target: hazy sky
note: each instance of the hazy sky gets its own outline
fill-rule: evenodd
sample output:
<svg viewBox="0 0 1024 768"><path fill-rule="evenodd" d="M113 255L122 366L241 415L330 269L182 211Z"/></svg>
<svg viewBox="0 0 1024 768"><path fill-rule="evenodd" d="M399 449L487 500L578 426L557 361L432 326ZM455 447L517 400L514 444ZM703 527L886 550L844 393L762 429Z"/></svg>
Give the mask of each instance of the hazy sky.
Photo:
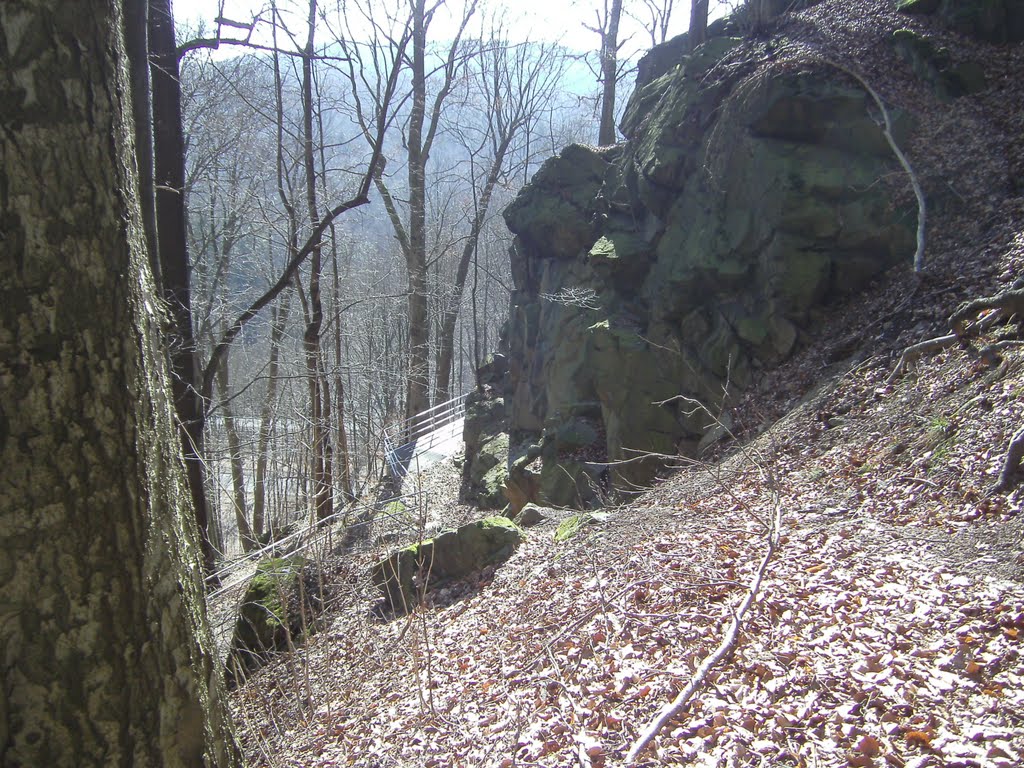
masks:
<svg viewBox="0 0 1024 768"><path fill-rule="evenodd" d="M597 0L520 0L508 4L491 1L489 5L507 25L514 39L556 41L574 50L592 50L598 47L598 36L584 27L584 23L594 25ZM217 14L219 0L172 0L176 22L194 27L200 19L206 19L207 29L212 29L212 21ZM623 34L630 37L623 48L627 56L650 47L650 36L637 21L624 17L622 22ZM269 7L269 0L224 0L226 18L248 22L259 8ZM676 0L669 36L685 31L688 22L689 0ZM434 39L443 38L446 25L451 30L451 21L446 19L442 9L431 28ZM642 17L645 6L641 0L625 0L626 13L631 9ZM296 8L309 7L305 3L292 0L279 0L279 6L284 7L292 3ZM321 0L321 7L325 9L336 7L337 0ZM295 19L305 15L304 9Z"/></svg>

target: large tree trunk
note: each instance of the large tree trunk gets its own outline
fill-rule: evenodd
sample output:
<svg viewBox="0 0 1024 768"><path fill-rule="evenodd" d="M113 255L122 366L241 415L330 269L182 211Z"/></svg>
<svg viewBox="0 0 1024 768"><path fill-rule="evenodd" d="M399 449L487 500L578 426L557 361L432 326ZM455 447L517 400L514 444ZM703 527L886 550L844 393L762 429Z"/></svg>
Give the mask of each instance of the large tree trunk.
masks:
<svg viewBox="0 0 1024 768"><path fill-rule="evenodd" d="M205 408L200 395L200 374L192 318L184 192L185 180L184 138L182 130L178 57L169 0L149 0L149 37L151 64L156 227L162 291L171 315L170 336L173 342L171 346L172 384L181 440L187 468L189 488L201 537L204 565L208 574L214 573L216 554L209 537L209 511L204 479L203 440Z"/></svg>
<svg viewBox="0 0 1024 768"><path fill-rule="evenodd" d="M73 14L63 0L0 3L0 27L6 32L5 65L0 71L0 90L7 95L0 117L0 216L5 251L0 263L0 467L0 649L0 763L12 766L227 766L236 762L205 619L198 542L175 425L166 359L137 195L121 2L80 2Z"/></svg>

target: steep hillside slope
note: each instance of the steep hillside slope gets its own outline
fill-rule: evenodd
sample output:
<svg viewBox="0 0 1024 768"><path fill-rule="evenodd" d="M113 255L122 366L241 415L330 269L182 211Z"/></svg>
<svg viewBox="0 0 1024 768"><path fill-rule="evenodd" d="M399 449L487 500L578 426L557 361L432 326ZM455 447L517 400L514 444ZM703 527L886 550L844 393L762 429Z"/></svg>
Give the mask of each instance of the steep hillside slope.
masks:
<svg viewBox="0 0 1024 768"><path fill-rule="evenodd" d="M377 552L328 562L338 596L320 634L259 672L232 695L247 751L255 765L438 766L621 766L646 729L721 645L745 599L754 596L729 654L704 677L689 704L657 730L635 765L780 766L1016 766L1024 763L1024 484L993 492L1010 438L1024 425L1024 354L1020 318L994 315L894 375L903 349L950 332L949 317L963 301L1020 288L1024 267L1024 48L962 37L939 17L898 15L887 0L830 1L782 18L773 29L730 50L749 50L744 66L819 73L825 59L856 70L890 106L914 117L902 144L929 198L925 270L916 275L907 259L867 280L864 291L824 290L821 305L808 309L784 362L751 364L749 382L729 400L729 431L698 460L661 458L663 477L654 487L557 545L554 530L571 511L552 512L504 566L434 592L410 617L381 620L368 572ZM899 28L910 28L948 57L924 75L971 60L983 67L983 89L950 99L892 48ZM597 434L608 451L610 422L601 409L600 421L561 430L545 411L535 469L541 472L555 435ZM902 168L892 168L893 212L913 202ZM461 521L454 488L446 499L435 484L431 502ZM568 453L596 467L593 445L576 445ZM500 363L487 372L492 396L504 387ZM640 362L618 363L627 382ZM600 288L622 298L616 280ZM760 308L764 293L743 306Z"/></svg>

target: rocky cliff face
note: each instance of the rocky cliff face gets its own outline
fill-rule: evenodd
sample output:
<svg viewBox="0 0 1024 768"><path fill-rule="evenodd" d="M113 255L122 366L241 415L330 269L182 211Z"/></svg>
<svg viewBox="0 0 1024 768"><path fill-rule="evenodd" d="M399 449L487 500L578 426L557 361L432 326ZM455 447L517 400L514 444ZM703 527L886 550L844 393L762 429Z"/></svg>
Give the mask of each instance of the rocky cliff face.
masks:
<svg viewBox="0 0 1024 768"><path fill-rule="evenodd" d="M502 505L493 487L501 481L514 509L529 501L558 506L598 506L612 489L626 491L648 484L663 465L657 454L693 456L727 424L729 400L757 381L761 371L786 359L814 325L818 307L861 288L875 275L914 255L917 211L907 178L884 135L875 101L855 79L823 58L775 57L774 41L743 41L723 23L709 42L687 57L685 39L655 50L644 63L621 128L628 141L610 149L571 145L544 165L504 214L516 238L510 257L515 286L505 338L502 385L490 384L491 398L479 392L470 408L504 420L511 448L507 464L477 450L489 441L481 417L467 435L469 496L484 494L487 505ZM890 108L897 143L910 141L916 123L912 115ZM489 475L489 495L477 481Z"/></svg>

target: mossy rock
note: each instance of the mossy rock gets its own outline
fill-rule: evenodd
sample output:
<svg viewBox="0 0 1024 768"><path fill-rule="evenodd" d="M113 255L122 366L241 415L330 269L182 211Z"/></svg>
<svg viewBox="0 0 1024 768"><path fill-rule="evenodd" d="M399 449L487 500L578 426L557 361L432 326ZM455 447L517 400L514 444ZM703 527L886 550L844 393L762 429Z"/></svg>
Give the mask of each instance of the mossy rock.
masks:
<svg viewBox="0 0 1024 768"><path fill-rule="evenodd" d="M546 161L535 175L531 184L523 188L512 203L504 210L504 217L509 229L523 240L528 246L553 258L572 258L595 239L593 222L594 200L603 184L612 153L608 151L580 145L569 145L558 155Z"/></svg>
<svg viewBox="0 0 1024 768"><path fill-rule="evenodd" d="M236 622L228 659L227 679L230 684L238 683L240 674L257 669L278 652L288 650L291 644L300 639L304 629L312 627L312 619L320 610L318 593L311 581L307 561L303 556L266 559L260 562L245 592Z"/></svg>
<svg viewBox="0 0 1024 768"><path fill-rule="evenodd" d="M507 498L505 492L509 475L507 462L500 462L487 471L481 481L482 489L476 499L481 509L500 509L507 505Z"/></svg>
<svg viewBox="0 0 1024 768"><path fill-rule="evenodd" d="M940 0L939 15L948 26L960 33L991 43L1016 43L1024 41L1024 0Z"/></svg>
<svg viewBox="0 0 1024 768"><path fill-rule="evenodd" d="M588 253L589 262L599 276L612 283L618 293L635 293L642 283L642 279L649 267L652 255L650 245L642 238L633 233L611 232L597 240Z"/></svg>
<svg viewBox="0 0 1024 768"><path fill-rule="evenodd" d="M939 8L941 0L898 0L896 6L898 11L910 15L929 15L935 13Z"/></svg>
<svg viewBox="0 0 1024 768"><path fill-rule="evenodd" d="M491 516L440 534L434 538L402 548L376 564L371 571L371 579L395 614L406 614L417 604L419 595L434 583L447 579L465 578L489 565L495 565L507 560L526 537L525 532L505 516Z"/></svg>
<svg viewBox="0 0 1024 768"><path fill-rule="evenodd" d="M386 503L382 511L382 514L389 517L398 517L403 515L406 511L406 507L404 503L397 500Z"/></svg>
<svg viewBox="0 0 1024 768"><path fill-rule="evenodd" d="M507 503L504 492L508 474L509 440L507 433L502 432L487 439L480 445L472 447L464 472L464 481L462 491L463 500L473 503L484 509L501 509Z"/></svg>
<svg viewBox="0 0 1024 768"><path fill-rule="evenodd" d="M530 503L525 505L521 511L515 516L514 521L519 526L524 528L531 527L541 524L557 513L555 509Z"/></svg>

